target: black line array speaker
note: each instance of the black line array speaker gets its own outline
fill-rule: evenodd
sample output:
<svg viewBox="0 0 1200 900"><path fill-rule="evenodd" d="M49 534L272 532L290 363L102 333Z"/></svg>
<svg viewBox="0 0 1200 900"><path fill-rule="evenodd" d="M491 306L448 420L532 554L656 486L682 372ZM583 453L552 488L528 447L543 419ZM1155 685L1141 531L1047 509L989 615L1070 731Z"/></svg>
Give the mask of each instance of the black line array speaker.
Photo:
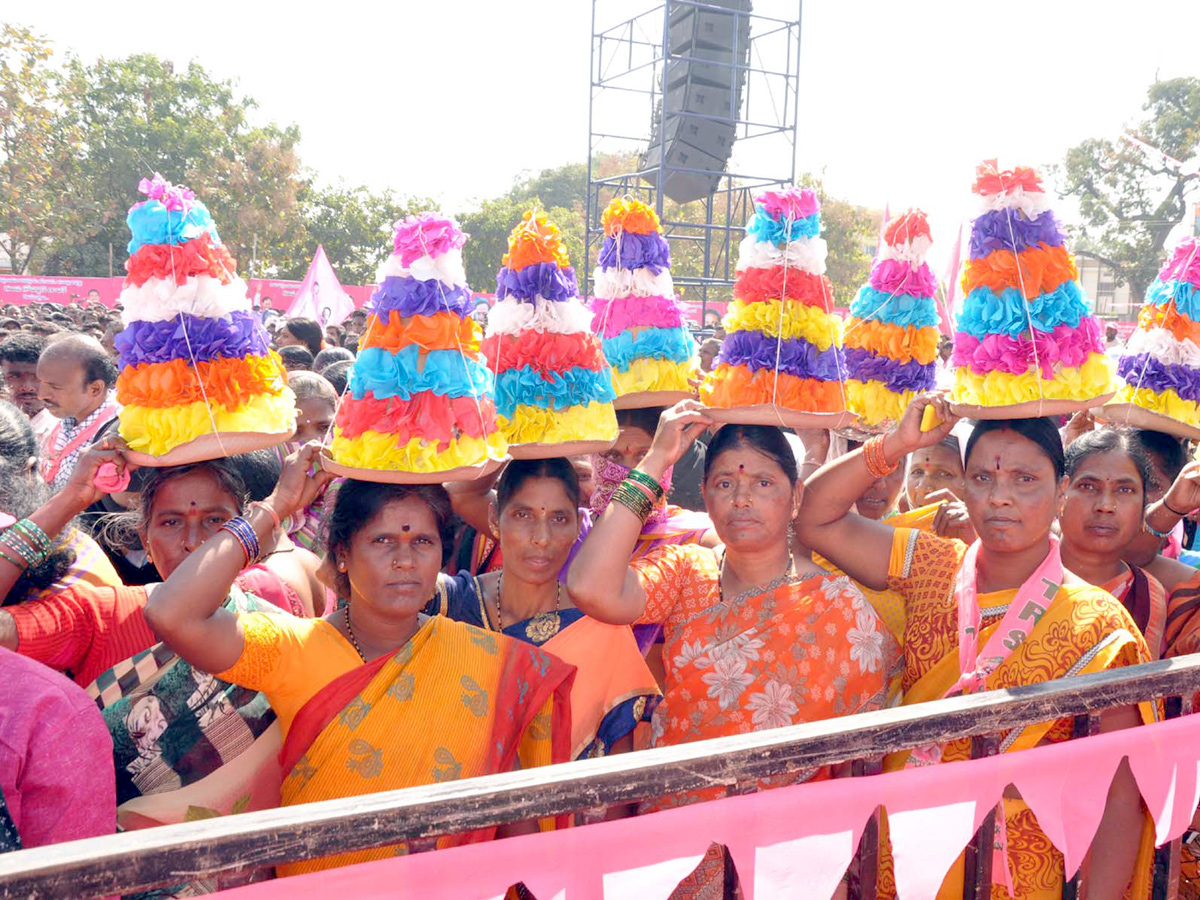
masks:
<svg viewBox="0 0 1200 900"><path fill-rule="evenodd" d="M641 161L644 181L656 183L658 168L667 160L663 192L676 202L688 202L710 196L717 189L732 152L748 64L751 0L703 0L703 6L668 1L668 47L670 55L663 74L663 99L655 113L649 146Z"/></svg>

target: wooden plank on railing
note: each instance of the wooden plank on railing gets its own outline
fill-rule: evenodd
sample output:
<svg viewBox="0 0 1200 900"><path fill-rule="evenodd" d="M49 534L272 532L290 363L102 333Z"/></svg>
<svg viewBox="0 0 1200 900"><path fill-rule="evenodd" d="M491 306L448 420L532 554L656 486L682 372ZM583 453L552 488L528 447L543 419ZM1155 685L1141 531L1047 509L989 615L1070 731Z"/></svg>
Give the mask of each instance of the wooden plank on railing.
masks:
<svg viewBox="0 0 1200 900"><path fill-rule="evenodd" d="M67 896L82 897L127 892L212 874L265 866L494 826L505 822L553 816L691 790L721 786L983 734L1159 697L1200 692L1200 654L1124 669L782 728L579 762L169 826L0 855L0 897L24 900Z"/></svg>

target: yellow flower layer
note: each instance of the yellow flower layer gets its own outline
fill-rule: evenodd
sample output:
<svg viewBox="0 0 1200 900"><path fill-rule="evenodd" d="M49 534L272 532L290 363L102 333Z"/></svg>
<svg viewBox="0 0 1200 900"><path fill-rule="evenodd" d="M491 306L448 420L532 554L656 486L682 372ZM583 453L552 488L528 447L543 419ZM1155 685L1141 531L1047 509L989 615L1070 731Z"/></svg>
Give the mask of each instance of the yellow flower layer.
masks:
<svg viewBox="0 0 1200 900"><path fill-rule="evenodd" d="M396 471L418 473L432 473L481 464L489 458L502 459L507 449L504 439L499 433L490 434L486 440L468 435L460 435L449 442L445 449L439 450L440 443L415 437L403 445L398 445L396 435L367 430L353 439L344 438L336 428L331 450L334 461L345 466L380 471Z"/></svg>
<svg viewBox="0 0 1200 900"><path fill-rule="evenodd" d="M728 332L743 330L757 331L773 337L779 337L781 330L784 339L802 338L814 344L822 351L827 350L835 343L841 344L841 319L818 308L793 300L783 301L785 305L782 311L782 330L780 319L780 299L749 303L735 298L728 307L722 323Z"/></svg>
<svg viewBox="0 0 1200 900"><path fill-rule="evenodd" d="M898 422L904 411L918 392L910 391L899 393L891 391L883 383L870 381L866 382L855 379L846 379L845 386L848 408L869 426Z"/></svg>
<svg viewBox="0 0 1200 900"><path fill-rule="evenodd" d="M643 357L633 360L628 370L621 372L614 368L612 372L614 388L618 396L634 393L652 391L693 391L688 379L696 375L698 367L694 359L679 363L663 359Z"/></svg>
<svg viewBox="0 0 1200 900"><path fill-rule="evenodd" d="M160 408L137 406L124 406L120 414L120 434L133 451L161 457L176 447L215 430L222 435L243 432L266 433L287 433L294 430L296 410L294 393L285 387L279 394L259 394L245 404L232 410L226 410L218 406L210 410L202 400L180 406Z"/></svg>
<svg viewBox="0 0 1200 900"><path fill-rule="evenodd" d="M510 445L533 443L562 443L574 441L615 441L618 431L614 408L611 403L592 402L584 406L576 406L563 410L557 410L526 404L517 404L512 419L497 416L499 428Z"/></svg>
<svg viewBox="0 0 1200 900"><path fill-rule="evenodd" d="M1200 404L1180 397L1172 388L1160 393L1146 388L1136 389L1127 384L1114 396L1113 403L1131 403L1150 411L1156 412L1188 425L1200 427Z"/></svg>
<svg viewBox="0 0 1200 900"><path fill-rule="evenodd" d="M1081 367L1061 368L1052 380L1043 380L1035 368L1018 375L996 371L981 375L965 367L957 367L950 398L953 403L987 406L1006 406L1043 399L1084 401L1107 394L1115 388L1113 362L1102 354L1094 353Z"/></svg>

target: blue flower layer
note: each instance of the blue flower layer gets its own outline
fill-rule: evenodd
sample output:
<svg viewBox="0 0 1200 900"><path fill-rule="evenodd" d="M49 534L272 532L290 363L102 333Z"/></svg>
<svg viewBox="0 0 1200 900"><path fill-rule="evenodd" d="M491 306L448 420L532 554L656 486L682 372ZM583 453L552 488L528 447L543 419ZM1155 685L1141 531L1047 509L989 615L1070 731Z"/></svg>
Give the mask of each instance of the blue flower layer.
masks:
<svg viewBox="0 0 1200 900"><path fill-rule="evenodd" d="M661 234L657 232L642 234L623 232L618 240L611 237L605 237L599 256L599 264L602 270L615 267L629 269L646 268L657 274L671 266L669 246Z"/></svg>
<svg viewBox="0 0 1200 900"><path fill-rule="evenodd" d="M511 419L517 406L523 404L559 410L586 405L592 402L613 402L615 395L609 370L599 371L576 367L560 372L547 372L545 377L535 368L524 366L501 372L496 379L495 403L498 414Z"/></svg>
<svg viewBox="0 0 1200 900"><path fill-rule="evenodd" d="M775 370L802 378L813 378L826 381L838 381L844 377L846 369L841 349L836 347L823 351L809 341L798 338L780 341L756 331L740 331L728 334L723 342L718 361L734 365L744 365L753 372L763 369Z"/></svg>
<svg viewBox="0 0 1200 900"><path fill-rule="evenodd" d="M906 391L922 391L932 389L936 383L936 364L923 365L914 359L904 363L862 348L849 348L845 352L848 377L862 381L883 382L889 390L898 393Z"/></svg>
<svg viewBox="0 0 1200 900"><path fill-rule="evenodd" d="M220 239L214 222L205 205L199 201L192 201L190 208L185 212L178 210L168 210L160 201L150 200L136 205L129 210L127 221L132 237L127 249L132 256L143 245L178 245L198 237L207 232L215 243L220 244Z"/></svg>
<svg viewBox="0 0 1200 900"><path fill-rule="evenodd" d="M1028 219L1021 210L994 210L982 214L972 224L969 253L971 259L980 259L997 250L1007 250L1018 252L1044 244L1050 247L1062 246L1066 237L1053 212L1045 211L1035 219Z"/></svg>
<svg viewBox="0 0 1200 900"><path fill-rule="evenodd" d="M859 290L850 307L851 315L859 318L875 320L895 324L902 327L911 325L918 328L938 325L938 318L935 299L931 297L921 298L908 294L892 295L865 284Z"/></svg>
<svg viewBox="0 0 1200 900"><path fill-rule="evenodd" d="M1040 295L1027 303L1017 288L1006 288L1000 296L984 286L971 291L966 298L958 318L958 330L980 339L992 334L1006 334L1017 337L1028 332L1030 318L1035 329L1048 332L1063 323L1077 327L1081 319L1091 314L1084 293L1076 281L1066 281L1054 291Z"/></svg>
<svg viewBox="0 0 1200 900"><path fill-rule="evenodd" d="M403 317L418 315L431 315L448 310L459 315L467 315L473 307L471 292L462 286L450 287L436 279L420 280L410 276L389 276L384 278L378 289L371 296L371 311L385 320L393 310Z"/></svg>
<svg viewBox="0 0 1200 900"><path fill-rule="evenodd" d="M1177 310L1183 315L1193 321L1200 321L1200 293L1195 285L1185 281L1170 280L1166 282L1156 279L1147 291L1145 300L1158 306L1166 306L1170 301L1174 300Z"/></svg>
<svg viewBox="0 0 1200 900"><path fill-rule="evenodd" d="M622 371L627 370L635 359L642 358L666 359L678 363L691 359L695 351L695 344L689 332L682 328L646 328L635 336L628 330L602 342L604 354L610 365Z"/></svg>
<svg viewBox="0 0 1200 900"><path fill-rule="evenodd" d="M268 349L268 338L257 314L249 311L236 311L222 317L210 318L180 314L173 319L161 321L134 321L115 336L114 343L120 355L119 362L122 367L168 362L177 358L205 362L218 358L240 358L250 355L266 356Z"/></svg>
<svg viewBox="0 0 1200 900"><path fill-rule="evenodd" d="M578 287L576 275L572 267L561 268L553 263L538 263L526 267L518 271L503 267L497 272L496 281L497 285L496 300L502 300L510 296L522 300L533 300L537 294L548 300L558 302L578 297Z"/></svg>
<svg viewBox="0 0 1200 900"><path fill-rule="evenodd" d="M493 376L483 364L466 358L456 350L435 350L427 352L418 370L420 347L410 344L394 354L382 348L375 347L362 350L354 363L349 380L349 388L355 399L362 399L368 391L378 398L398 397L406 400L423 391L431 391L438 395L454 398L468 396L480 397L492 390Z"/></svg>
<svg viewBox="0 0 1200 900"><path fill-rule="evenodd" d="M756 204L756 213L750 220L746 227L747 233L755 235L758 240L777 244L794 241L802 237L816 237L820 231L820 213L815 213L806 217L792 221L789 228L785 219L772 217L762 204Z"/></svg>

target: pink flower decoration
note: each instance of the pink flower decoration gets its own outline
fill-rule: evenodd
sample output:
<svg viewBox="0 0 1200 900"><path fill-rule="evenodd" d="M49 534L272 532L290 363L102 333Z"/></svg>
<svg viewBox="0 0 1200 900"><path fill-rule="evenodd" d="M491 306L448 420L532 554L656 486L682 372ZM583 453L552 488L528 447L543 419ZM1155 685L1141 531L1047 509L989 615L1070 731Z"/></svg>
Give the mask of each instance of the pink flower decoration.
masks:
<svg viewBox="0 0 1200 900"><path fill-rule="evenodd" d="M915 269L906 260L884 259L876 262L870 276L870 284L877 290L891 294L906 294L922 298L936 296L936 281L927 264L922 264Z"/></svg>
<svg viewBox="0 0 1200 900"><path fill-rule="evenodd" d="M437 257L453 249L463 248L467 237L460 229L454 220L431 212L426 212L415 216L411 215L395 223L394 254L400 257L401 263L406 268L423 256Z"/></svg>
<svg viewBox="0 0 1200 900"><path fill-rule="evenodd" d="M1091 353L1104 353L1104 346L1098 321L1093 316L1081 319L1077 329L1062 323L1050 333L1035 330L1033 342L1025 334L1016 339L1006 334L990 334L981 339L962 333L958 333L952 361L954 366L967 366L976 373L984 374L994 371L1020 375L1035 365L1035 350L1036 346L1036 363L1040 366L1042 379L1049 380L1054 377L1054 366L1075 367L1082 365Z"/></svg>
<svg viewBox="0 0 1200 900"><path fill-rule="evenodd" d="M194 192L183 186L177 186L166 180L157 171L152 179L141 179L138 186L139 192L145 194L152 200L159 200L167 210L187 212L195 198Z"/></svg>
<svg viewBox="0 0 1200 900"><path fill-rule="evenodd" d="M0 512L0 529L5 529L9 528L17 522L16 518L8 513Z"/></svg>
<svg viewBox="0 0 1200 900"><path fill-rule="evenodd" d="M1158 276L1161 281L1174 280L1200 286L1200 238L1190 237L1183 240L1175 247Z"/></svg>
<svg viewBox="0 0 1200 900"><path fill-rule="evenodd" d="M673 298L630 296L613 300L598 298L592 300L590 306L593 313L592 330L606 338L611 338L632 327L679 328L683 323L681 309Z"/></svg>
<svg viewBox="0 0 1200 900"><path fill-rule="evenodd" d="M792 187L782 191L764 191L755 198L758 203L762 204L768 214L776 218L798 220L814 214L820 210L820 204L814 191L810 189Z"/></svg>

